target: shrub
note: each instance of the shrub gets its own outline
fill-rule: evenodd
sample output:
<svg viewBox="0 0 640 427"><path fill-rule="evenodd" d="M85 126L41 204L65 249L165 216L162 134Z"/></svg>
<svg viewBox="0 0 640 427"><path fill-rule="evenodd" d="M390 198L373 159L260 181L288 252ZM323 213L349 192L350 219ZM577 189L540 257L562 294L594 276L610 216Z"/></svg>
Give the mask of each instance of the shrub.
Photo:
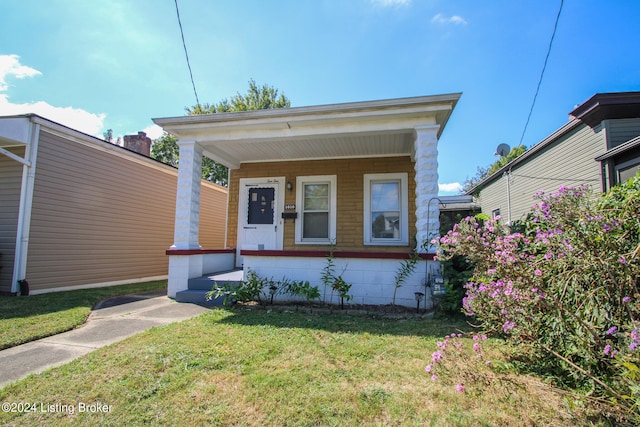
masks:
<svg viewBox="0 0 640 427"><path fill-rule="evenodd" d="M249 269L245 278L240 284L228 283L221 284L215 283L212 289L207 295L208 300L224 297L223 304L226 305L231 302L244 302L255 301L262 303L263 297L266 298L272 296L270 291L273 287L274 295L289 295L302 297L309 301L320 298L320 293L317 286L311 286L308 281L296 281L285 278L279 281L262 277L256 274L253 270Z"/></svg>
<svg viewBox="0 0 640 427"><path fill-rule="evenodd" d="M590 194L585 187L562 187L554 194L537 193L532 213L512 231L494 220L481 224L473 218L466 218L440 239L440 259L451 260L456 256L465 256L475 267L473 276L467 285L463 305L464 314L474 317L484 332L501 335L518 345L520 359L535 371L551 376L563 384L588 391L595 397L609 396L611 403L626 408L634 417L639 418L640 392L640 262L640 176L612 189L599 200Z"/></svg>

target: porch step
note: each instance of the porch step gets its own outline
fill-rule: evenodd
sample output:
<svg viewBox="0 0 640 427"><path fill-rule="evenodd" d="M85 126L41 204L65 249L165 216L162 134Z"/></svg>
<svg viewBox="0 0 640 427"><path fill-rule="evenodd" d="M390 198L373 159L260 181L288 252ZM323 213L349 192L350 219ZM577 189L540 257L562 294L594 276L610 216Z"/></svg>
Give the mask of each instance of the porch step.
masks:
<svg viewBox="0 0 640 427"><path fill-rule="evenodd" d="M178 302L185 302L194 303L207 306L222 306L224 297L209 301L206 300L207 293L211 291L215 283L221 285L239 283L243 280L243 269L236 269L227 271L212 273L196 278L188 279L188 289L176 292L175 300Z"/></svg>
<svg viewBox="0 0 640 427"><path fill-rule="evenodd" d="M222 306L224 298L223 297L207 301L206 296L210 290L185 290L176 292L175 301L177 302L194 303L196 304L210 307L215 306Z"/></svg>
<svg viewBox="0 0 640 427"><path fill-rule="evenodd" d="M237 283L241 282L243 279L243 270L239 269L222 272L212 273L196 278L188 279L188 290L202 290L211 291L214 283L218 283L219 285Z"/></svg>

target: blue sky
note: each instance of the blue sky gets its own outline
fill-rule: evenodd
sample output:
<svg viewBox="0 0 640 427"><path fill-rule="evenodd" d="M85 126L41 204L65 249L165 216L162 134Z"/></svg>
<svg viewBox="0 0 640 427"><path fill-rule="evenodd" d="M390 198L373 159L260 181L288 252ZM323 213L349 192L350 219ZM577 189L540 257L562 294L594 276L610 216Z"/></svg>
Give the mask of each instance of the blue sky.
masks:
<svg viewBox="0 0 640 427"><path fill-rule="evenodd" d="M456 184L475 174L477 167L492 164L498 143L519 144L552 33L561 0L272 0L177 0L199 100L212 103L246 91L249 79L276 87L290 99L293 107L462 92L462 97L439 142L439 179L442 194L456 194ZM1 0L0 5L0 115L36 113L98 137L110 127L116 136L146 130L153 137L158 137L150 118L184 115L184 108L196 103L187 68L173 0ZM640 34L637 30L640 2L633 0L565 0L547 68L523 143L532 146L568 121L568 112L597 92L640 91Z"/></svg>

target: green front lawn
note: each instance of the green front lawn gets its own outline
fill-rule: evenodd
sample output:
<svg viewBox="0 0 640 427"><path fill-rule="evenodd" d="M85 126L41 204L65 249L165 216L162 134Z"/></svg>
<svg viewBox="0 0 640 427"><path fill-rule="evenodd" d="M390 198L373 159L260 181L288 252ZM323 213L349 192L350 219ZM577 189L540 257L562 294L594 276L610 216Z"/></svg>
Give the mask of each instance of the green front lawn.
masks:
<svg viewBox="0 0 640 427"><path fill-rule="evenodd" d="M93 306L99 301L108 297L160 289L166 289L167 282L165 280L134 284L42 294L23 297L0 297L0 350L73 329L83 324L89 315Z"/></svg>
<svg viewBox="0 0 640 427"><path fill-rule="evenodd" d="M0 412L0 424L28 426L56 425L130 425L297 426L500 426L593 425L580 405L566 399L565 394L534 378L509 374L492 381L482 379L498 378L483 364L479 372L469 360L461 360L453 367L455 371L476 370L473 374L481 380L466 385L465 393L456 391L455 381L442 374L436 382L424 370L438 341L446 334L469 329L463 321L414 319L393 320L368 316L347 316L339 314L311 314L235 308L213 310L190 320L156 328L96 351L71 363L25 379L0 390L0 402L28 402L34 404L36 411L18 413ZM484 346L488 354L499 359L506 348L502 341L489 339ZM108 412L78 413L81 404L107 405Z"/></svg>

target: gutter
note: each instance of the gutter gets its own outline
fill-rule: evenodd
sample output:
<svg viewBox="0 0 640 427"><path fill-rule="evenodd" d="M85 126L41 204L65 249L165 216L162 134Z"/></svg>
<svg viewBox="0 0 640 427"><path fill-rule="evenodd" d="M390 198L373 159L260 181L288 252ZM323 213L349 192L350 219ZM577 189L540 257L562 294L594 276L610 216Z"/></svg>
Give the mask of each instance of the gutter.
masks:
<svg viewBox="0 0 640 427"><path fill-rule="evenodd" d="M30 136L29 141L25 148L25 160L19 162L23 164L23 170L20 197L16 239L13 274L11 288L11 293L17 293L19 289L19 281L24 280L26 275L28 248L33 196L35 179L35 171L40 131L40 124L34 123L30 116Z"/></svg>

